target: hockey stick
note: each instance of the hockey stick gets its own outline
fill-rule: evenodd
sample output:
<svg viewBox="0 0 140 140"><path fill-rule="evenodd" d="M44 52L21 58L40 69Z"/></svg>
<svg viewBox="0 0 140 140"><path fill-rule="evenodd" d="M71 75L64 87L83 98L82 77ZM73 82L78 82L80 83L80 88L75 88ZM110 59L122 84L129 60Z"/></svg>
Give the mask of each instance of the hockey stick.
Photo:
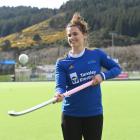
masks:
<svg viewBox="0 0 140 140"><path fill-rule="evenodd" d="M15 110L8 111L8 114L11 116L20 116L34 111L38 109L48 105L56 102L57 100L57 98L55 97L42 103L28 109L18 112L14 111ZM92 85L92 81L90 81L73 89L64 93L63 92L64 97L67 97L73 94L86 88Z"/></svg>

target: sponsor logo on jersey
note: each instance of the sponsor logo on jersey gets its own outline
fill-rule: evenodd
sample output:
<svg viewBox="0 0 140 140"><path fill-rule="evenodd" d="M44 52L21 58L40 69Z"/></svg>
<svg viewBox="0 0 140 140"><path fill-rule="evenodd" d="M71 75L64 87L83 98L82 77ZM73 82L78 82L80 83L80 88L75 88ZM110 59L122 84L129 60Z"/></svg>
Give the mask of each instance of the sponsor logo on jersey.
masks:
<svg viewBox="0 0 140 140"><path fill-rule="evenodd" d="M78 77L76 72L72 73L71 72L70 76L72 83L72 84L76 84L79 83Z"/></svg>
<svg viewBox="0 0 140 140"><path fill-rule="evenodd" d="M76 84L80 82L91 80L96 74L96 71L87 71L89 72L81 73L80 72L79 78L76 72L70 74L70 78L72 82L72 84Z"/></svg>

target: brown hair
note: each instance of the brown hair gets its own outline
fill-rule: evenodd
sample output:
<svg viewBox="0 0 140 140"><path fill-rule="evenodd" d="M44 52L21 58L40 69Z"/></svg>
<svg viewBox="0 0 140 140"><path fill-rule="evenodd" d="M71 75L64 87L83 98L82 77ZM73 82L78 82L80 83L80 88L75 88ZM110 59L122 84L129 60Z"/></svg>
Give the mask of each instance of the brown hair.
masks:
<svg viewBox="0 0 140 140"><path fill-rule="evenodd" d="M83 17L80 16L80 13L76 12L76 14L75 12L71 20L68 24L66 28L74 26L78 27L80 31L84 34L87 33L88 29L88 25L87 24L83 18Z"/></svg>

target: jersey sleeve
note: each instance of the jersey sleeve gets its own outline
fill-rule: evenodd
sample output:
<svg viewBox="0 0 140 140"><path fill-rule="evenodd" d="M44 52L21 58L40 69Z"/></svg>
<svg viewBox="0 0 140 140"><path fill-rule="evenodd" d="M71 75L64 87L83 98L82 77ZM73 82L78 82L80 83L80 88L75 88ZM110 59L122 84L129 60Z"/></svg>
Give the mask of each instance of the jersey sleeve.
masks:
<svg viewBox="0 0 140 140"><path fill-rule="evenodd" d="M56 86L56 93L61 93L61 94L65 92L66 92L66 73L61 63L61 61L57 61L56 64L55 76Z"/></svg>
<svg viewBox="0 0 140 140"><path fill-rule="evenodd" d="M121 72L121 68L118 63L117 63L109 56L104 52L102 51L100 51L100 58L101 66L105 68L107 70L100 73L103 79L104 80L105 80L117 77Z"/></svg>

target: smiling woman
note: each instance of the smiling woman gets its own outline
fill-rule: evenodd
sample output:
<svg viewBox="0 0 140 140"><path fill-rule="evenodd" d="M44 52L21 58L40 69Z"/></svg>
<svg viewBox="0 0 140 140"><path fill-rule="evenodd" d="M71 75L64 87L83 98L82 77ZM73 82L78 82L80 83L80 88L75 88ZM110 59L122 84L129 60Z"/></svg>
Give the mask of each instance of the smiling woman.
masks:
<svg viewBox="0 0 140 140"><path fill-rule="evenodd" d="M28 6L42 8L60 8L60 6L64 3L68 1L69 0L58 0L56 3L56 0L3 0L5 1L0 1L0 6L8 6L12 7L21 6Z"/></svg>
<svg viewBox="0 0 140 140"><path fill-rule="evenodd" d="M82 140L82 136L86 140L101 140L102 133L103 119L102 96L101 92L100 85L104 80L113 78L117 76L121 71L121 70L118 64L106 54L102 51L98 49L88 49L87 37L88 31L87 24L83 17L81 17L80 13L75 13L66 28L66 33L69 46L71 49L69 53L63 58L58 60L56 64L56 97L58 102L63 100L62 113L62 129L64 140ZM92 85L72 96L68 97L63 96L63 93L70 90L75 87L83 84L91 80ZM102 71L101 67L105 67L106 71Z"/></svg>

